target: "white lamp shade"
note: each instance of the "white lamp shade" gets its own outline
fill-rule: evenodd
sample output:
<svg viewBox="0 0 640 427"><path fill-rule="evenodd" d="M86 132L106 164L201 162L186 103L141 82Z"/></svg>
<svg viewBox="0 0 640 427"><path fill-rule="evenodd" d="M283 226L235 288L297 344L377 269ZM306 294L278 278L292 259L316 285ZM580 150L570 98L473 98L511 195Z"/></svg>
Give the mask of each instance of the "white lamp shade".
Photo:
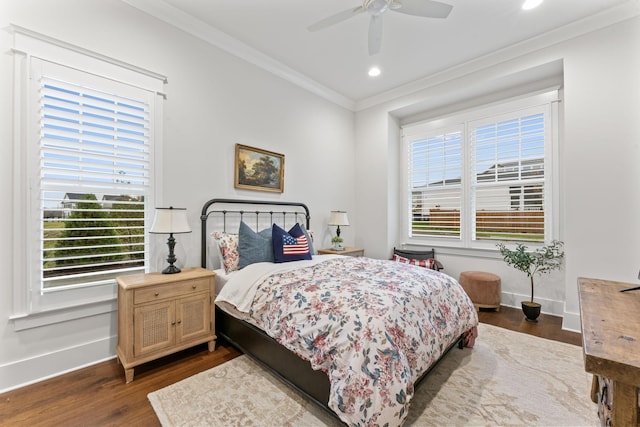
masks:
<svg viewBox="0 0 640 427"><path fill-rule="evenodd" d="M349 226L349 222L346 211L331 211L330 217L329 220L328 225L335 226Z"/></svg>
<svg viewBox="0 0 640 427"><path fill-rule="evenodd" d="M184 208L176 208L171 207L167 208L156 208L154 221L149 231L150 233L165 234L189 233L191 230L188 223L186 209Z"/></svg>

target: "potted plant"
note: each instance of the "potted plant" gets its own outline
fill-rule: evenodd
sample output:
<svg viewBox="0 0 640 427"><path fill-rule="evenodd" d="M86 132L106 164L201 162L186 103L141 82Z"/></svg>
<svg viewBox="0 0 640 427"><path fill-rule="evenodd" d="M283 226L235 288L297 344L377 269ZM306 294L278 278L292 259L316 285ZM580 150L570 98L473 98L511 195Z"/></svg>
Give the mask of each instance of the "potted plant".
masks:
<svg viewBox="0 0 640 427"><path fill-rule="evenodd" d="M508 249L504 243L498 243L497 245L505 262L516 269L525 273L530 278L531 294L530 301L522 301L521 304L526 320L536 322L541 310L541 304L534 302L534 276L537 274L541 275L560 268L564 258L563 241L553 240L549 245L539 248L534 251L527 251L527 247L519 242L514 250Z"/></svg>
<svg viewBox="0 0 640 427"><path fill-rule="evenodd" d="M334 250L344 250L344 248L342 244L343 243L343 239L339 236L335 236L331 238L332 245Z"/></svg>

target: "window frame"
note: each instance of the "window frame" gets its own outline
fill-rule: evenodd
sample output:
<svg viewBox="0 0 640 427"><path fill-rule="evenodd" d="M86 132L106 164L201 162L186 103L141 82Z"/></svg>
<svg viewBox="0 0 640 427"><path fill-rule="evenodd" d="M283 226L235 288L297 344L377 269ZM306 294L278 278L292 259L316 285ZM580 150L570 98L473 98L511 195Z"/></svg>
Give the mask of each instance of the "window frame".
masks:
<svg viewBox="0 0 640 427"><path fill-rule="evenodd" d="M559 238L559 218L560 214L558 193L559 179L558 167L559 151L559 132L561 91L559 87L553 87L536 92L495 102L478 107L443 116L403 125L401 131L400 152L401 217L399 234L404 244L468 250L495 250L495 240L473 240L472 186L470 180L470 175L474 169L472 163L469 123L486 118L542 105L548 105L548 125L545 131L545 179L544 183L545 235L544 241L538 243L527 241L527 245L534 247L541 246L550 241ZM460 239L435 236L411 236L411 217L412 197L409 186L410 180L410 146L416 137L430 135L439 132L446 132L455 127L463 127L463 141L462 145L463 167L461 195Z"/></svg>
<svg viewBox="0 0 640 427"><path fill-rule="evenodd" d="M150 108L150 143L149 198L145 203L145 234L148 227L148 220L156 203L160 173L162 145L163 88L167 80L164 76L13 25L14 47L12 51L14 58L14 91L13 162L14 166L13 203L13 248L15 255L12 266L13 284L12 318L15 330L21 330L112 311L116 308L117 288L115 279L102 285L54 290L43 292L39 276L38 264L42 256L40 246L42 223L40 204L40 189L37 181L40 171L39 156L39 140L40 136L37 88L40 84L32 75L33 64L39 60L50 62L92 76L135 87L148 93L152 104ZM150 241L145 239L145 271L149 271L150 255Z"/></svg>

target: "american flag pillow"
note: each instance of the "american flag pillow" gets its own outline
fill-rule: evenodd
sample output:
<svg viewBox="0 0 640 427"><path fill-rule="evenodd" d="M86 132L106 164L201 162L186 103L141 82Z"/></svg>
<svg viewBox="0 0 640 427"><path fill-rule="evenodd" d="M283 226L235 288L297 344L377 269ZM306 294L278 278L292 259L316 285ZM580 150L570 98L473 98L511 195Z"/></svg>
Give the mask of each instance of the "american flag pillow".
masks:
<svg viewBox="0 0 640 427"><path fill-rule="evenodd" d="M277 263L299 260L308 260L312 259L309 243L305 234L299 224L294 225L288 232L275 224L272 227L272 234L274 253L274 261Z"/></svg>

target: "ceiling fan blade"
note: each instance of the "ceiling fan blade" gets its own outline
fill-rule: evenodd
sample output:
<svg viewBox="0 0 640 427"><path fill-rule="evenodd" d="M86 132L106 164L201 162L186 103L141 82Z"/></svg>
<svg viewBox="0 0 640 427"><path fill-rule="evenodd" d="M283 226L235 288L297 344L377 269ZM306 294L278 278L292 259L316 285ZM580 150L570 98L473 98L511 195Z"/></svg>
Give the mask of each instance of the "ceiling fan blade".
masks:
<svg viewBox="0 0 640 427"><path fill-rule="evenodd" d="M344 21L365 11L365 9L361 6L355 7L357 8L349 9L344 11L328 17L309 26L307 29L312 32L320 30Z"/></svg>
<svg viewBox="0 0 640 427"><path fill-rule="evenodd" d="M399 0L399 2L396 0L391 10L410 15L433 18L447 18L454 6L434 0ZM397 6L398 2L402 6Z"/></svg>
<svg viewBox="0 0 640 427"><path fill-rule="evenodd" d="M369 55L371 56L376 54L380 52L381 47L383 27L382 24L382 15L372 15L370 20L368 40L368 47Z"/></svg>

